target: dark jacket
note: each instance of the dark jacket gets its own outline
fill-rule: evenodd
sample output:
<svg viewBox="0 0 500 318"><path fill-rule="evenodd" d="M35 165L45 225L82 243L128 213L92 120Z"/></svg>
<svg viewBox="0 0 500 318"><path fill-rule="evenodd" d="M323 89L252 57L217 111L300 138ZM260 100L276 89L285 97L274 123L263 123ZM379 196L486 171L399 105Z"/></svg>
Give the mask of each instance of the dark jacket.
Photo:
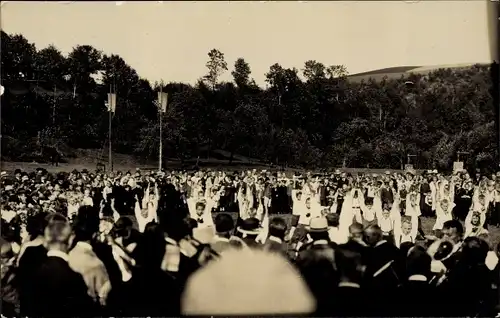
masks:
<svg viewBox="0 0 500 318"><path fill-rule="evenodd" d="M303 277L317 301L317 316L326 316L331 315L332 300L334 296L334 289L330 287L338 285L338 275L335 269L335 243L329 242L325 240L321 240L306 244L301 248L295 262Z"/></svg>
<svg viewBox="0 0 500 318"><path fill-rule="evenodd" d="M59 316L66 317L74 317L93 316L100 315L97 308L87 293L87 287L81 275L73 271L66 260L58 256L51 256L50 254L33 276L36 282L34 287L32 307L33 315L39 317L55 317Z"/></svg>

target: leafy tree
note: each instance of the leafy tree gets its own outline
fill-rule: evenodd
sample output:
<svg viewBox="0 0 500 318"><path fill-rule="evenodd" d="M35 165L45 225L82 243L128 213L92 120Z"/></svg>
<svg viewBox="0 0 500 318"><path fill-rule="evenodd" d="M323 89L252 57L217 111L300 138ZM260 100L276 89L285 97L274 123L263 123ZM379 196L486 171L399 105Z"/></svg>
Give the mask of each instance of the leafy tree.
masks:
<svg viewBox="0 0 500 318"><path fill-rule="evenodd" d="M228 70L227 64L224 58L224 54L217 49L213 49L208 53L209 61L205 64L208 69L208 74L204 76L204 80L208 83L213 90L215 90L217 84L220 77L224 72Z"/></svg>
<svg viewBox="0 0 500 318"><path fill-rule="evenodd" d="M233 77L234 81L239 88L243 88L247 87L250 83L250 76L251 72L249 64L242 58L238 58L235 63L234 68L234 69L231 73Z"/></svg>
<svg viewBox="0 0 500 318"><path fill-rule="evenodd" d="M326 74L326 70L325 65L314 60L310 60L305 62L304 68L303 70L303 74L307 81L311 81L320 79L324 79Z"/></svg>
<svg viewBox="0 0 500 318"><path fill-rule="evenodd" d="M498 128L492 118L497 118L491 95L495 93L491 79L491 68L487 65L438 70L425 74L409 74L400 78L351 82L343 65L327 65L311 59L304 63L300 78L297 68L286 68L277 63L271 66L266 74L266 89L259 88L251 78L251 69L243 57L237 59L231 72L234 82L221 82L220 77L228 69L223 54L215 49L209 52L208 73L194 85L172 82L162 86L162 90L168 93L169 106L162 118L164 156L182 160L212 155L218 150L228 151L231 162L238 154L284 166L401 168L409 154L416 155L417 168L432 168L449 169L458 151L468 151L467 167L493 168L497 159ZM159 143L159 114L155 103L160 84L153 86L119 56L106 54L89 45L77 45L66 58L55 46L38 49L21 35L11 35L1 32L1 81L6 90L2 98L2 158L10 160L33 160L44 146L51 145L69 154L76 148L104 150L107 146L109 116L105 104L110 87L117 92L117 108L113 120L113 151L136 155L142 158L157 159ZM414 85L404 85L409 80Z"/></svg>

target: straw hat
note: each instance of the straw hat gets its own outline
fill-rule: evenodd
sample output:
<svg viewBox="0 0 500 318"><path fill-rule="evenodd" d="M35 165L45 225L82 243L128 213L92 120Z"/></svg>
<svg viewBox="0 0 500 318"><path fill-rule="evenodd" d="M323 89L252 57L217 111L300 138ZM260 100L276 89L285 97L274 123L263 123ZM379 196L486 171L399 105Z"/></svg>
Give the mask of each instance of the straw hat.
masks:
<svg viewBox="0 0 500 318"><path fill-rule="evenodd" d="M306 229L310 232L323 232L328 231L328 223L326 218L324 217L311 218L309 226L306 227Z"/></svg>
<svg viewBox="0 0 500 318"><path fill-rule="evenodd" d="M279 255L259 250L228 250L223 257L210 263L193 274L188 281L181 301L182 315L236 315L240 316L257 315L292 315L311 314L315 309L315 300L305 283L295 268Z"/></svg>

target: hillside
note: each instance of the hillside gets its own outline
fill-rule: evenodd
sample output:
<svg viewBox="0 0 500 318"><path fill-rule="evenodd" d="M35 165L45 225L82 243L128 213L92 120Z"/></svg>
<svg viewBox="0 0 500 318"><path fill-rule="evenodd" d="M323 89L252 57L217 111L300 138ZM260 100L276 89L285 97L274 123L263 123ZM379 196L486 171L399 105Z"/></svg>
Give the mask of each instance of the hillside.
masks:
<svg viewBox="0 0 500 318"><path fill-rule="evenodd" d="M371 78L375 80L375 81L379 81L386 77L389 79L398 79L403 76L407 76L410 74L420 74L425 75L431 72L435 71L439 69L452 69L456 70L470 67L476 64L472 63L466 64L453 64L445 65L423 66L402 66L386 68L370 71L354 74L348 76L348 80L355 83L358 82L365 81Z"/></svg>

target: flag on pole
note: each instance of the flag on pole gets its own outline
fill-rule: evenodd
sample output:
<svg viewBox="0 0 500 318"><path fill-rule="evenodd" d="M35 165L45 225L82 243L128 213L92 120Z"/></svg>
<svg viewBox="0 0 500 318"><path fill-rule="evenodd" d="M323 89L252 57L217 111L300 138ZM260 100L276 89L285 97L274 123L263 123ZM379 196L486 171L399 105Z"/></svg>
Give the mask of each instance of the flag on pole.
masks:
<svg viewBox="0 0 500 318"><path fill-rule="evenodd" d="M107 109L113 113L115 113L116 107L116 94L112 93L108 93L108 100L106 104Z"/></svg>
<svg viewBox="0 0 500 318"><path fill-rule="evenodd" d="M157 104L159 108L159 112L160 111L163 113L165 113L167 109L168 101L168 93L164 92L158 92L158 100Z"/></svg>

